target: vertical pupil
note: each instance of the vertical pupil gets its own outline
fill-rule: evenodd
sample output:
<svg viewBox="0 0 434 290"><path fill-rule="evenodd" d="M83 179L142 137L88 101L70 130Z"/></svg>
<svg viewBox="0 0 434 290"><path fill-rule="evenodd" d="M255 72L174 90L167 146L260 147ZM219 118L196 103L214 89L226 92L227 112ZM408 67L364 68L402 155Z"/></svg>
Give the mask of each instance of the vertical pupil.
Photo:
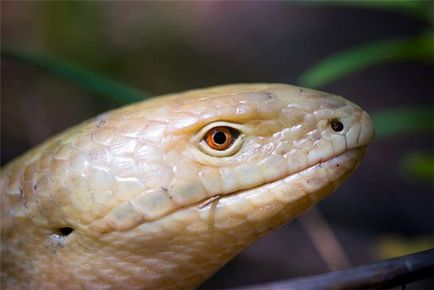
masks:
<svg viewBox="0 0 434 290"><path fill-rule="evenodd" d="M227 138L226 139L226 134L223 132L220 131L216 132L213 136L213 141L217 144L221 145L225 143Z"/></svg>

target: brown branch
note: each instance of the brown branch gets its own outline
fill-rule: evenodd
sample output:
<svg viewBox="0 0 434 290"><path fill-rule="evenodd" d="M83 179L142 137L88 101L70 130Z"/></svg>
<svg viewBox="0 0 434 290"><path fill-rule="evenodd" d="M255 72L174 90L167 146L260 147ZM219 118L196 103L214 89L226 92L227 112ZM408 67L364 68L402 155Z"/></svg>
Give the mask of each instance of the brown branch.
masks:
<svg viewBox="0 0 434 290"><path fill-rule="evenodd" d="M326 273L312 276L270 283L236 288L231 290L275 290L279 289L296 290L302 289L304 290L347 289L388 288L398 286L433 276L434 264L434 249L424 251L392 259L361 266L339 271Z"/></svg>

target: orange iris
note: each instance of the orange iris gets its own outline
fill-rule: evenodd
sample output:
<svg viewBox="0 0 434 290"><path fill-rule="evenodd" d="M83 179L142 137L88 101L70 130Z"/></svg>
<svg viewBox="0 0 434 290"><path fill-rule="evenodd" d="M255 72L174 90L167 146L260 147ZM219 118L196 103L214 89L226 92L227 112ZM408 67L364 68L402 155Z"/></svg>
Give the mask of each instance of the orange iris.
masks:
<svg viewBox="0 0 434 290"><path fill-rule="evenodd" d="M225 150L229 148L232 144L234 139L234 135L230 127L220 126L216 127L209 130L204 138L206 142L212 149L217 150Z"/></svg>

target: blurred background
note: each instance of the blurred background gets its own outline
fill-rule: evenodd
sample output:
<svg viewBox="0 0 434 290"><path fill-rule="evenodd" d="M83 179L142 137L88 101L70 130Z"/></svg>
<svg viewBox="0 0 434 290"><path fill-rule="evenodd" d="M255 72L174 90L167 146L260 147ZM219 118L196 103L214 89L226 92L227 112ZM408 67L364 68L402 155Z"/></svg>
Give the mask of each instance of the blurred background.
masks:
<svg viewBox="0 0 434 290"><path fill-rule="evenodd" d="M71 2L1 1L1 161L2 165L57 132L102 112L145 97L214 85L242 82L279 82L305 86L344 96L361 106L373 116L378 135L361 166L348 181L314 211L306 214L258 242L234 259L203 285L203 289L233 287L315 274L403 255L432 247L433 243L433 45L433 1L342 2ZM432 278L409 284L406 289L433 289Z"/></svg>

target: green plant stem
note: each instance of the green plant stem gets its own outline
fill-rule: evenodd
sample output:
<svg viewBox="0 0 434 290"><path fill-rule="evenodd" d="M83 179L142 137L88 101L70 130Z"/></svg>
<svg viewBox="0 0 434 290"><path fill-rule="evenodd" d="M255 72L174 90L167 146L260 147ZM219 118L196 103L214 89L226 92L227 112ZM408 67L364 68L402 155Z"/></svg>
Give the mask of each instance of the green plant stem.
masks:
<svg viewBox="0 0 434 290"><path fill-rule="evenodd" d="M302 74L299 81L302 85L310 87L320 87L360 70L373 65L393 60L411 60L426 61L431 63L434 59L434 39L433 35L429 34L410 39L387 40L377 42L340 52L325 59L312 67Z"/></svg>
<svg viewBox="0 0 434 290"><path fill-rule="evenodd" d="M109 98L119 103L126 104L142 100L150 97L150 96L140 91L113 80L111 80L91 71L63 60L53 57L37 53L2 48L1 54L2 58L6 58L11 59L22 64L40 69L61 77L75 83L80 86L103 97Z"/></svg>
<svg viewBox="0 0 434 290"><path fill-rule="evenodd" d="M338 1L334 0L330 0L328 1L309 1L303 2L303 4L320 5L326 5L354 7L363 8L386 11L411 17L424 21L432 25L434 20L432 16L433 10L433 1L401 0L377 0L373 1L365 0L342 0Z"/></svg>

